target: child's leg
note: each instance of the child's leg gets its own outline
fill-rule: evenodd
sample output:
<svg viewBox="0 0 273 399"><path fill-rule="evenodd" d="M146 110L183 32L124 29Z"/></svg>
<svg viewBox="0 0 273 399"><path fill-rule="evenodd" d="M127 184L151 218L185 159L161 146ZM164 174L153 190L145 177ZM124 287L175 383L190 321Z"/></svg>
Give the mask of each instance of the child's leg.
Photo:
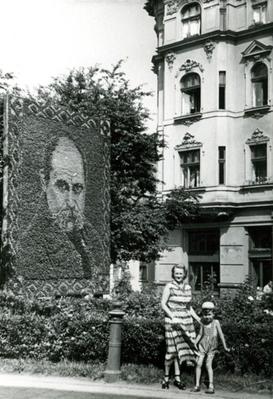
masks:
<svg viewBox="0 0 273 399"><path fill-rule="evenodd" d="M212 366L214 355L213 353L210 353L207 355L206 366L208 374L209 382L209 389L212 388L213 388L213 370Z"/></svg>
<svg viewBox="0 0 273 399"><path fill-rule="evenodd" d="M200 354L197 359L197 361L195 371L196 382L195 383L196 387L199 387L200 385L201 372L202 366L204 359L205 355L204 354Z"/></svg>

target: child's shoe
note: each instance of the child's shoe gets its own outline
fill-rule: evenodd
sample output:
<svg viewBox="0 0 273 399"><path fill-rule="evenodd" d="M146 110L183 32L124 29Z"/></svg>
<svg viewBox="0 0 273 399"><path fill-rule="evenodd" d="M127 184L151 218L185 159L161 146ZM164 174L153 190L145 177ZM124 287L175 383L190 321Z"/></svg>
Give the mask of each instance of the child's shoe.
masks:
<svg viewBox="0 0 273 399"><path fill-rule="evenodd" d="M195 386L192 390L191 388L191 392L200 392L200 386Z"/></svg>
<svg viewBox="0 0 273 399"><path fill-rule="evenodd" d="M210 387L204 392L207 394L214 394L215 392L213 385L208 386Z"/></svg>

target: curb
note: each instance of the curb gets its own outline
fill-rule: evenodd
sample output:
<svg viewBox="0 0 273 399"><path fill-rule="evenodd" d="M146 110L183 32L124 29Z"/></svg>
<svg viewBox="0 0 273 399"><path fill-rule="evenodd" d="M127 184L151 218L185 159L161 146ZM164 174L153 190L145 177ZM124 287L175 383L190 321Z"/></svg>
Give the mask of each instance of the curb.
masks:
<svg viewBox="0 0 273 399"><path fill-rule="evenodd" d="M86 378L62 377L19 374L6 374L2 373L0 376L0 387L9 387L43 389L72 392L84 392L96 394L116 396L119 398L123 397L128 399L133 398L173 399L178 399L208 398L208 395L203 392L193 393L187 390L185 391L180 391L172 387L168 390L162 390L158 384L151 385L129 384L125 382L111 383L91 381ZM243 399L272 398L271 395L250 394L242 392L229 392L217 391L212 397L216 399Z"/></svg>

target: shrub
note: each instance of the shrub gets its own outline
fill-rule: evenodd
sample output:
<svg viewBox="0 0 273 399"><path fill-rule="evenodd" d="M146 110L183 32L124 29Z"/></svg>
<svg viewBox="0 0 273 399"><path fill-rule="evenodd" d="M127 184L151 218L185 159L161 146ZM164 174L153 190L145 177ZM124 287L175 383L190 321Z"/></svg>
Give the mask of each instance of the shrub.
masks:
<svg viewBox="0 0 273 399"><path fill-rule="evenodd" d="M130 319L124 321L122 339L122 361L128 363L151 364L162 367L164 362L165 349L164 330L164 326L161 320L146 320L148 319L138 320Z"/></svg>
<svg viewBox="0 0 273 399"><path fill-rule="evenodd" d="M111 302L103 299L86 298L50 298L42 300L28 300L8 294L1 293L0 302L0 356L8 358L23 358L44 359L57 362L63 359L78 361L106 361L109 341L109 333L108 312L111 306ZM272 346L273 326L273 317L268 309L263 308L271 298L259 301L246 299L240 293L233 299L217 300L218 316L222 318L222 326L228 346L232 347L231 354L226 355L220 345L219 352L215 359L215 368L231 371L235 369L241 373L252 372L263 375L271 375L273 368L273 350ZM144 364L150 364L163 367L165 348L163 315L160 306L160 296L157 291L150 290L143 293L132 293L125 298L123 305L127 313L123 323L122 340L122 361L127 363ZM201 299L195 301L196 310L200 309Z"/></svg>

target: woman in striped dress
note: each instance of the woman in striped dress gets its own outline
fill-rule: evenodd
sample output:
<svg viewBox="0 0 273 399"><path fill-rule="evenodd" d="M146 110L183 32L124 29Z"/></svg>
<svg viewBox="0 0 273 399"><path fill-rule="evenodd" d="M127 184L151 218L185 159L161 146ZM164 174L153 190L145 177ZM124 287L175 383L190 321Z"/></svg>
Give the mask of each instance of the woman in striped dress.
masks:
<svg viewBox="0 0 273 399"><path fill-rule="evenodd" d="M192 299L191 288L185 281L187 275L187 271L184 265L174 265L172 269L172 281L166 285L163 292L161 304L165 314L165 332L166 344L165 367L165 376L162 385L162 389L169 388L169 374L171 365L174 363L175 378L174 385L180 389L185 389L185 385L180 381L180 366L184 361L194 363L196 359L197 350L195 346L195 340L196 336L193 321L193 317L200 323L200 319L193 309L190 304Z"/></svg>

